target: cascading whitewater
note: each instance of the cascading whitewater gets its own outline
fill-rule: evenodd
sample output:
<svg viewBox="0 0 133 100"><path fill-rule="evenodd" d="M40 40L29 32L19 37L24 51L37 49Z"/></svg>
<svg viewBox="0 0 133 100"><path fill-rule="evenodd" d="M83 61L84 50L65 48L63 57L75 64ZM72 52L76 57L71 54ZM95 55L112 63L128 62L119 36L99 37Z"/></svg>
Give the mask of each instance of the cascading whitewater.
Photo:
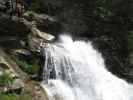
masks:
<svg viewBox="0 0 133 100"><path fill-rule="evenodd" d="M100 53L94 49L90 41L86 42L82 41L74 41L68 36L63 35L65 36L61 36L60 41L57 42L52 44L46 44L44 48L42 48L42 51L45 58L45 62L43 70L43 76L44 82L43 80L42 85L46 91L50 100L113 100L133 100L133 86L129 84L115 76L108 71L106 70L105 66L104 61Z"/></svg>

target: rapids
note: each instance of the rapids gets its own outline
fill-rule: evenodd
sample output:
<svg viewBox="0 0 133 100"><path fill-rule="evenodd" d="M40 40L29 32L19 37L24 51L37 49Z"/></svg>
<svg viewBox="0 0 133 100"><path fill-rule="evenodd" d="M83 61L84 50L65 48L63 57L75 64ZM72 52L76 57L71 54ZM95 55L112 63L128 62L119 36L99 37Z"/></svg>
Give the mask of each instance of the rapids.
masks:
<svg viewBox="0 0 133 100"><path fill-rule="evenodd" d="M43 71L43 80L41 84L42 86L46 91L50 100L133 100L133 86L125 81L117 77L108 71L105 66L104 60L102 56L98 51L94 49L91 42L89 40L88 42L82 41L73 41L71 37L65 35L61 35L63 36L60 36L60 40L57 42L49 44L45 44L41 51L42 51L43 56L45 57L45 61Z"/></svg>

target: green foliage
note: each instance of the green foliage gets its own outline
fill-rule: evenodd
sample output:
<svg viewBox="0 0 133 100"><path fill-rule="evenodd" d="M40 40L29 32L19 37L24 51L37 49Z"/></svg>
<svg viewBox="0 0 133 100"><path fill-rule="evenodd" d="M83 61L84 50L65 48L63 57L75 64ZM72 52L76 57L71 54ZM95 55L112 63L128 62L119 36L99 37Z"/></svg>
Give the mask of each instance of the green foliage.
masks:
<svg viewBox="0 0 133 100"><path fill-rule="evenodd" d="M102 18L107 17L113 15L113 14L109 9L102 7L97 7L96 14L100 16Z"/></svg>
<svg viewBox="0 0 133 100"><path fill-rule="evenodd" d="M0 95L0 100L34 100L31 98L33 97L28 94L19 94L21 95L13 93L9 93L5 94L7 93L3 93L1 94Z"/></svg>
<svg viewBox="0 0 133 100"><path fill-rule="evenodd" d="M27 94L21 94L18 98L18 100L33 100L33 97L31 95Z"/></svg>
<svg viewBox="0 0 133 100"><path fill-rule="evenodd" d="M14 80L13 79L10 74L9 74L5 72L1 75L0 76L0 85L3 86L7 86L13 83Z"/></svg>
<svg viewBox="0 0 133 100"><path fill-rule="evenodd" d="M108 17L113 15L112 9L112 5L110 4L112 4L112 0L97 0L96 4L97 6L95 12L95 14L101 17L102 18Z"/></svg>
<svg viewBox="0 0 133 100"><path fill-rule="evenodd" d="M18 100L17 97L17 95L15 94L6 94L2 93L4 94L0 94L0 100Z"/></svg>
<svg viewBox="0 0 133 100"><path fill-rule="evenodd" d="M34 13L36 12L33 11L27 11L26 10L25 15L28 15L30 17L34 17Z"/></svg>
<svg viewBox="0 0 133 100"><path fill-rule="evenodd" d="M18 64L18 66L19 64L23 71L24 71L29 74L37 74L39 69L39 66L36 64L30 64L27 62L26 61L17 59L16 61Z"/></svg>

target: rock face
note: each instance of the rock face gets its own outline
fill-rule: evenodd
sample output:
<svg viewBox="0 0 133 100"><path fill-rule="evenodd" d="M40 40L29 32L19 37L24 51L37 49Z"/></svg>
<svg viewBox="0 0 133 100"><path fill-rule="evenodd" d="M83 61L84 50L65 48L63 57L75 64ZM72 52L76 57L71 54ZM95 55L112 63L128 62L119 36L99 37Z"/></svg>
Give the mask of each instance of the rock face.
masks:
<svg viewBox="0 0 133 100"><path fill-rule="evenodd" d="M14 77L20 77L21 76L21 78L25 78L25 73L22 73L18 66L4 51L2 48L0 48L0 52L1 54L0 54L0 64L1 66L0 67L4 67L4 70L6 68L6 69L9 69L10 72L13 73L12 76L14 76ZM17 73L19 73L20 74L20 76ZM22 76L21 76L22 75Z"/></svg>
<svg viewBox="0 0 133 100"><path fill-rule="evenodd" d="M29 80L29 78L26 73L25 74L22 70L21 71L19 67L14 60L11 59L9 55L6 54L2 48L0 48L0 75L2 75L1 69L7 70L6 71L6 73L10 74L13 79L13 83L7 86L0 86L0 93L16 93L20 92L20 94L22 90L24 91L28 91L25 93L31 94L33 95L33 99L37 98L35 99L38 100L48 100L47 94L46 94L45 90L44 90L40 87L39 83ZM29 52L28 52L24 50L18 50L14 52L25 54L27 55L28 54L29 56Z"/></svg>
<svg viewBox="0 0 133 100"><path fill-rule="evenodd" d="M76 39L80 37L84 37L89 39L93 41L96 48L100 50L104 56L107 67L112 73L116 74L120 77L123 77L128 79L128 74L125 75L124 73L128 73L130 69L127 59L129 59L128 56L128 51L127 32L131 30L132 30L132 13L133 9L131 0L124 1L126 0L114 0L108 5L106 5L112 9L107 9L104 4L100 3L100 5L97 4L97 0L44 0L39 0L39 12L40 14L33 13L32 16L25 17L29 22L28 24L22 23L24 22L10 20L8 15L4 13L0 12L0 44L4 46L10 46L10 48L14 46L16 48L24 47L27 43L23 42L23 41L27 40L27 36L29 36L28 39L28 43L30 46L31 50L35 51L38 50L38 46L41 42L43 37L43 39L48 36L45 35L41 33L45 33L44 32L52 34L56 36L57 36L62 33L66 33L72 35ZM4 0L0 0L0 10L2 11L6 8L3 4ZM34 20L37 30L32 29L31 30L32 26L28 25L29 24L33 22ZM33 35L29 35L27 34L31 32L34 33L39 33L38 35L32 34ZM105 11L102 10L105 9Z"/></svg>
<svg viewBox="0 0 133 100"><path fill-rule="evenodd" d="M28 37L28 43L30 47L31 51L35 51L40 52L40 47L42 42L51 42L56 38L54 36L48 33L42 32L36 28L32 28L31 30L33 34L30 34Z"/></svg>
<svg viewBox="0 0 133 100"><path fill-rule="evenodd" d="M52 35L48 33L44 32L42 32L36 28L32 28L31 30L34 36L37 36L43 39L44 40L49 41L51 41L56 38Z"/></svg>
<svg viewBox="0 0 133 100"><path fill-rule="evenodd" d="M7 17L8 18L2 17L0 17L0 45L6 47L15 48L13 47L18 48L22 46L22 45L20 41L23 40L27 39L26 38L26 37L30 31L27 27L26 25L25 25L21 22L14 21Z"/></svg>
<svg viewBox="0 0 133 100"><path fill-rule="evenodd" d="M28 35L26 34L30 31L29 30L23 23L14 21L8 18L0 18L0 24L1 28L0 29L1 35L5 36L3 35L16 36L23 36Z"/></svg>

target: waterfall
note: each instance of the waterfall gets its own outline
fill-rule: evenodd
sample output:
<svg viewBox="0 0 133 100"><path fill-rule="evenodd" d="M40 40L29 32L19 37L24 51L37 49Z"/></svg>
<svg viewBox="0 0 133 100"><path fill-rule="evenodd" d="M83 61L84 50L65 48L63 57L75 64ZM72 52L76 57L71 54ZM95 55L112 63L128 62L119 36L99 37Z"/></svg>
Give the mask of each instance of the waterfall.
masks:
<svg viewBox="0 0 133 100"><path fill-rule="evenodd" d="M64 35L60 37L60 41L53 43L49 44L45 44L44 48L42 48L42 53L45 58L45 62L43 70L43 81L41 84L42 86L46 91L50 100L113 100L133 100L133 86L125 81L115 76L108 71L105 66L104 60L102 56L98 51L94 49L91 42L89 40L88 42L82 41L73 41L71 37Z"/></svg>

